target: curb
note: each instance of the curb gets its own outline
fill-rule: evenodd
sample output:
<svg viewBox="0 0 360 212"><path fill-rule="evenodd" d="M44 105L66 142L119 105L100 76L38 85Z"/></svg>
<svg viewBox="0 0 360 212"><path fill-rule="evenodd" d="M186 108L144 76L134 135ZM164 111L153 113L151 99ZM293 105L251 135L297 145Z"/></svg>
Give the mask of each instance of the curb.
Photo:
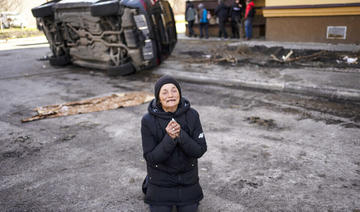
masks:
<svg viewBox="0 0 360 212"><path fill-rule="evenodd" d="M291 83L285 83L284 89L283 92L296 93L310 95L312 96L325 97L329 99L338 100L360 101L360 91L355 89L342 88L332 87L327 86L325 87L300 85Z"/></svg>
<svg viewBox="0 0 360 212"><path fill-rule="evenodd" d="M318 50L322 50L331 51L338 52L336 51L353 52L360 52L360 44L346 44L340 43L336 44L332 43L308 42L296 42L274 41L269 41L261 39L253 39L249 41L236 39L232 39L222 40L216 37L211 37L207 40L212 41L221 41L229 43L226 45L233 46L246 45L250 47L257 46L266 46L267 48L276 47L282 47L285 49L295 49ZM199 40L199 38L192 38L188 37L183 33L178 33L178 40Z"/></svg>
<svg viewBox="0 0 360 212"><path fill-rule="evenodd" d="M210 77L195 73L191 73L191 75L188 73L177 71L167 71L163 69L157 69L154 73L162 75L168 74L181 81L200 84L222 86L226 87L239 88L243 88L260 90L282 92L300 94L319 97L324 97L333 100L342 100L355 101L360 102L360 91L355 89L340 88L332 87L324 87L303 85L294 83L281 82L251 81L247 80L229 79L215 79L214 77Z"/></svg>

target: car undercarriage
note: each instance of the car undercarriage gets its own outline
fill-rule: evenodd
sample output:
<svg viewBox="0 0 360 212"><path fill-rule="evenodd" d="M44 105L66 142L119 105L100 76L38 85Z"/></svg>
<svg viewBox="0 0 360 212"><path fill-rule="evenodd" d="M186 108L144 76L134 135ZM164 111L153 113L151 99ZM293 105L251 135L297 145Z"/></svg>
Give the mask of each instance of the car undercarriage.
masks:
<svg viewBox="0 0 360 212"><path fill-rule="evenodd" d="M49 42L53 55L49 60L52 65L62 66L71 63L81 66L96 69L105 70L110 74L126 75L138 70L150 68L158 64L170 54L177 41L176 34L175 24L171 8L167 1L159 1L151 8L144 2L144 9L137 5L128 5L122 1L61 1L57 2L51 2L33 9L33 13L47 38ZM160 24L155 16L161 17ZM170 13L167 11L170 7Z"/></svg>

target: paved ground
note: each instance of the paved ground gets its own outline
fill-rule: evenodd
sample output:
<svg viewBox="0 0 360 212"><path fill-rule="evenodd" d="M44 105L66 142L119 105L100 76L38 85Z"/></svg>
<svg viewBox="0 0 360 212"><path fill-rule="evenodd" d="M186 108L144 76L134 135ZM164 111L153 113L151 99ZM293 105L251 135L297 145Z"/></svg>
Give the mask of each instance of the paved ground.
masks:
<svg viewBox="0 0 360 212"><path fill-rule="evenodd" d="M241 89L230 84L214 83L223 75L232 73L233 80L248 75L245 81L257 80L271 76L276 83L284 69L251 65L232 66L228 64L197 63L189 64L185 53L193 48L204 52L216 45L223 45L220 40L213 43L185 42L180 41L173 55L158 68L126 77L110 78L103 73L73 66L55 68L48 65L48 61L38 60L49 52L49 48L24 42L10 44L19 49L0 50L0 62L2 66L0 73L0 201L0 211L131 211L138 212L148 211L143 199L140 186L145 175L145 163L142 157L141 142L139 130L141 116L146 112L147 104L129 108L43 120L23 124L19 120L32 116L35 107L136 90L152 91L154 82L163 73L185 73L195 79L202 76L212 76L211 80L193 81L180 78L184 96L189 98L193 107L199 111L208 144L208 151L199 162L200 182L204 189L205 197L200 206L200 212L276 211L347 211L356 212L360 210L359 196L360 192L360 135L360 108L358 102L343 100L332 101L326 98L261 88ZM346 72L357 75L356 69L331 69L319 70L341 74ZM300 77L315 70L309 68L287 69L299 72Z"/></svg>
<svg viewBox="0 0 360 212"><path fill-rule="evenodd" d="M180 56L173 57L163 65L157 73L162 74L171 74L180 79L187 81L210 84L215 84L229 86L261 89L286 92L299 93L309 95L326 97L330 99L336 99L360 101L360 70L359 66L353 66L337 69L333 67L324 68L322 64L302 68L294 67L291 65L280 66L276 69L267 64L258 63L264 67L244 65L240 67L233 64L225 66L210 66L209 62L195 63L187 62L189 63L185 68L182 61L186 56L179 54ZM188 38L180 34L181 43L188 46L187 51L191 53L191 51L203 52L202 57L210 56L210 48L216 48L223 46L265 46L269 48L276 46L291 50L297 49L314 50L341 51L345 54L354 52L360 63L360 46L344 44L335 45L316 43L292 43L259 41L259 40L238 42L235 40L228 40L224 41L216 38L212 38L208 40L202 40L194 38ZM198 49L198 42L208 42L212 44L204 44L205 47ZM171 70L176 68L176 72ZM255 58L260 61L263 59ZM187 56L193 57L192 54ZM196 46L194 49L192 45Z"/></svg>
<svg viewBox="0 0 360 212"><path fill-rule="evenodd" d="M266 67L260 69L252 67L247 67L243 68L227 66L225 75L223 68L207 71L206 64L200 64L190 65L185 69L180 69L175 72L171 70L174 66L181 66L181 61L175 61L179 58L173 58L170 66L168 61L158 70L157 74L171 74L181 80L202 83L209 83L229 86L261 89L279 91L326 97L332 99L336 99L360 101L360 69L357 67L338 70L331 68L325 69L321 67L307 67L302 69L296 68L286 67L278 69L276 74L264 71ZM305 43L273 42L260 40L246 41L238 41L234 39L225 41L215 38L211 38L205 42L211 42L217 45L238 46L246 45L251 47L256 46L265 46L269 48L276 46L291 50L292 49L322 50L347 52L351 53L355 52L359 57L360 64L360 45L340 44ZM35 45L40 46L48 46L45 37L30 38L18 39L1 42L1 50L30 48ZM196 38L188 38L183 34L179 34L179 40L184 44L193 42L194 43L203 42ZM204 53L207 49L210 45L206 45ZM190 76L188 69L193 73ZM188 50L192 50L190 46Z"/></svg>

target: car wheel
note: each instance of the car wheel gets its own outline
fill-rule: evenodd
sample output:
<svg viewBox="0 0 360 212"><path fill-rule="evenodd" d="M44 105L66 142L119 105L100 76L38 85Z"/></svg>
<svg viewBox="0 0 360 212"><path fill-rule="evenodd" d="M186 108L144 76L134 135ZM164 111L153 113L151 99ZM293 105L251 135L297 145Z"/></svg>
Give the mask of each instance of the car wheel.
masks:
<svg viewBox="0 0 360 212"><path fill-rule="evenodd" d="M96 17L107 16L118 15L119 11L119 5L120 7L118 0L113 0L111 1L100 1L94 4L90 7L91 13L91 15Z"/></svg>
<svg viewBox="0 0 360 212"><path fill-rule="evenodd" d="M71 61L69 57L65 55L61 56L53 56L49 58L49 61L51 65L56 66L65 66L71 63Z"/></svg>
<svg viewBox="0 0 360 212"><path fill-rule="evenodd" d="M53 5L55 5L57 1L52 1L47 3L46 3L32 9L32 13L34 17L43 17L50 16L54 15L54 13L52 9Z"/></svg>
<svg viewBox="0 0 360 212"><path fill-rule="evenodd" d="M110 76L123 76L131 74L135 72L135 69L133 65L129 62L128 63L122 64L122 65L110 68L107 70L107 74Z"/></svg>

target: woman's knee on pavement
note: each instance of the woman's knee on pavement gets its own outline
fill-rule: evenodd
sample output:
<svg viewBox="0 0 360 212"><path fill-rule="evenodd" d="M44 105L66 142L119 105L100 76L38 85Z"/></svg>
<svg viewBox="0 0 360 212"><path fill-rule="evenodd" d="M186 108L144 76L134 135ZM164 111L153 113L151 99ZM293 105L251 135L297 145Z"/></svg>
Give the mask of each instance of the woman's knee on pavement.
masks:
<svg viewBox="0 0 360 212"><path fill-rule="evenodd" d="M172 206L159 206L151 205L150 207L150 211L153 212L172 212Z"/></svg>
<svg viewBox="0 0 360 212"><path fill-rule="evenodd" d="M195 204L180 206L177 207L177 212L197 212L198 208L198 203L195 203Z"/></svg>

